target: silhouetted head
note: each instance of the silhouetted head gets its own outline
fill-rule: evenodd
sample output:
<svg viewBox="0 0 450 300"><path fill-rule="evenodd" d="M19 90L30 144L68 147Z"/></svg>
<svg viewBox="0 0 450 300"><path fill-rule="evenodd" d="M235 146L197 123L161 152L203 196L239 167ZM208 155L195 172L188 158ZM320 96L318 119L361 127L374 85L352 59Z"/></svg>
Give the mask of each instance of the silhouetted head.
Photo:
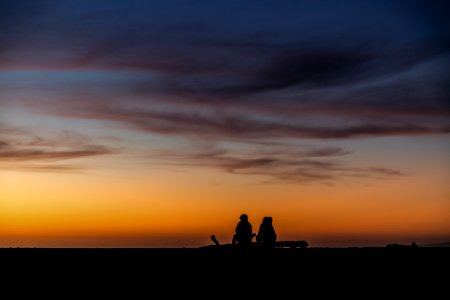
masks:
<svg viewBox="0 0 450 300"><path fill-rule="evenodd" d="M243 221L248 221L248 215L247 214L243 214L240 216L240 220Z"/></svg>
<svg viewBox="0 0 450 300"><path fill-rule="evenodd" d="M262 222L266 224L271 224L272 222L272 217L264 217Z"/></svg>

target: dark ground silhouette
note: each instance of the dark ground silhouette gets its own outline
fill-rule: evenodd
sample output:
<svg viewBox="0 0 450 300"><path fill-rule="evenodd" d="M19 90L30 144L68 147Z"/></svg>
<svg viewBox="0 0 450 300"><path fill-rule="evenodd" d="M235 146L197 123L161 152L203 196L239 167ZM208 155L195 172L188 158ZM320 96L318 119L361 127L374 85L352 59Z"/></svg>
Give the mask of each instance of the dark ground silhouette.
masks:
<svg viewBox="0 0 450 300"><path fill-rule="evenodd" d="M259 249L262 248L292 248L290 249L299 248L305 248L309 246L308 242L303 240L301 241L277 241L270 243L250 243L246 245L249 248ZM218 247L225 248L234 248L238 245L234 244L223 244L218 240L214 234L210 236L210 237L214 245L210 245L201 247L202 248L209 248L213 247L214 248Z"/></svg>
<svg viewBox="0 0 450 300"><path fill-rule="evenodd" d="M212 293L219 293L228 299L241 299L236 295L252 297L264 296L271 291L276 292L276 299L296 295L300 298L308 298L307 294L312 293L316 298L331 292L333 296L364 298L368 295L382 297L392 296L396 293L403 298L407 295L426 295L431 300L435 294L446 291L448 284L445 272L450 268L450 252L448 248L397 247L391 248L306 248L302 249L280 248L262 248L222 247L213 246L204 248L132 249L23 249L9 248L0 249L0 261L2 273L6 276L2 283L4 288L19 283L20 287L14 289L15 293L22 291L46 291L45 296L50 291L61 289L72 295L83 290L81 296L92 295L91 289L103 296L121 292L128 296L134 293L152 298L161 291L167 299L171 296L196 297L200 295L211 297Z"/></svg>

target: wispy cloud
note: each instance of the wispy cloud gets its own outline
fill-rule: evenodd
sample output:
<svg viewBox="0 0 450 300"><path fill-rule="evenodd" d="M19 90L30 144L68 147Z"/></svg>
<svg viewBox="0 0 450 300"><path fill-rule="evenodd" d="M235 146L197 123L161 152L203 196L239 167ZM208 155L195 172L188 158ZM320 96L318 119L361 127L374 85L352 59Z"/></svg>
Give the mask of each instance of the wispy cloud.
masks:
<svg viewBox="0 0 450 300"><path fill-rule="evenodd" d="M74 172L78 172L86 168L77 165L59 164L54 163L73 159L112 154L116 151L111 148L103 145L92 144L90 139L78 133L65 131L60 133L55 137L43 137L25 129L4 126L0 126L2 130L0 137L0 161L2 169L8 169L23 170L41 172L56 172L61 173Z"/></svg>
<svg viewBox="0 0 450 300"><path fill-rule="evenodd" d="M327 148L282 144L278 144L274 150L274 145L260 146L256 147L247 145L240 145L244 148L237 151L225 147L209 146L205 149L195 148L180 150L168 150L149 153L145 156L160 163L178 166L201 167L215 168L230 173L262 176L265 181L280 182L306 183L310 182L333 183L341 178L352 177L377 178L381 179L405 174L399 170L377 167L356 167L340 162L336 158L350 154L346 150L334 147Z"/></svg>
<svg viewBox="0 0 450 300"><path fill-rule="evenodd" d="M126 123L140 130L162 134L205 137L219 139L235 138L240 139L295 138L339 139L401 135L416 135L446 133L450 133L450 125L420 124L421 125L400 123L396 120L373 121L373 123L361 122L355 122L355 124L348 125L337 122L329 125L313 125L307 121L297 120L291 117L287 119L273 118L264 118L262 114L258 118L237 113L232 114L216 111L203 113L199 112L178 110L166 111L161 111L128 108L122 106L100 105L98 109L85 108L77 109L73 107L64 111L57 112L60 114L73 117L112 120Z"/></svg>
<svg viewBox="0 0 450 300"><path fill-rule="evenodd" d="M87 146L87 148L79 150L48 150L26 149L19 149L11 147L3 147L2 146L3 150L0 150L0 161L29 161L44 160L51 161L64 160L68 159L99 155L110 154L111 152L109 149L103 146ZM5 148L11 148L8 150L4 150Z"/></svg>
<svg viewBox="0 0 450 300"><path fill-rule="evenodd" d="M85 174L88 172L89 168L77 165L63 164L57 164L59 165L51 164L43 164L23 163L18 164L8 164L0 166L0 170L7 170L24 172L47 173L75 174Z"/></svg>
<svg viewBox="0 0 450 300"><path fill-rule="evenodd" d="M362 3L332 6L337 15L324 18L321 4L288 2L284 6L263 4L212 3L186 6L181 0L178 4L188 15L179 15L173 11L173 4L155 1L149 6L138 1L130 6L142 8L131 12L133 17L123 18L123 14L129 7L120 2L72 7L64 3L35 5L22 1L7 1L1 16L7 20L1 32L10 48L0 53L2 69L8 72L16 68L60 71L62 76L47 78L41 76L13 91L16 99L36 103L35 92L43 93L51 104L39 106L43 112L70 115L73 100L79 106L72 116L125 122L141 130L166 134L189 134L252 137L274 136L324 138L340 138L447 133L450 125L449 86L450 44L445 29L448 23L438 7L411 3L408 12L400 15L385 3L373 6ZM260 16L264 22L248 22L248 10ZM20 81L20 77L0 86L7 91ZM375 11L383 13L385 25L379 24ZM424 16L434 16L434 21L420 19ZM348 28L366 28L351 33ZM33 43L32 48L18 37ZM404 4L394 4L400 12ZM354 12L362 17L355 20ZM342 22L342 16L350 16ZM80 75L74 71L86 71ZM238 27L225 26L232 23Z"/></svg>
<svg viewBox="0 0 450 300"><path fill-rule="evenodd" d="M206 140L216 143L237 142L254 144L273 140L274 144L262 152L251 153L218 149L211 153L180 151L161 157L179 164L211 165L233 173L261 174L285 180L331 179L340 176L394 176L401 173L395 170L373 167L348 168L327 158L336 155L333 148L314 149L308 155L278 148L280 140L341 140L396 136L411 136L450 133L449 85L450 46L448 35L447 5L439 4L377 2L377 4L355 1L350 4L326 3L332 15L324 15L323 5L315 2L294 1L280 5L275 1L254 2L250 1L215 1L187 4L183 1L127 1L99 1L94 5L81 4L74 6L63 1L34 4L24 1L6 1L0 16L0 46L0 70L1 101L15 107L22 105L33 112L57 117L99 120L165 138L200 143ZM110 154L113 149L87 140L72 141L73 137L51 142L46 137L36 136L23 141L1 138L0 161L56 161ZM205 160L196 160L201 155Z"/></svg>

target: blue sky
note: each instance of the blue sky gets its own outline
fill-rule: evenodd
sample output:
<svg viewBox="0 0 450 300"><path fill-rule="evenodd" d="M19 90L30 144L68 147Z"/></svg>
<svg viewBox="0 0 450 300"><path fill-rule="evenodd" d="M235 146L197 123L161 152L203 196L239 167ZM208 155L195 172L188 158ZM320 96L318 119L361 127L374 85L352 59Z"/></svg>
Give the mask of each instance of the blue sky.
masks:
<svg viewBox="0 0 450 300"><path fill-rule="evenodd" d="M158 159L180 164L205 165L197 157L208 154L210 159L206 164L229 170L249 168L248 174L261 172L277 179L297 181L296 172L289 165L304 165L317 171L326 166L328 172L345 173L344 169L331 164L320 165L294 158L298 147L313 145L325 160L340 156L351 157L352 150L345 146L346 140L379 139L379 149L383 148L385 138L441 135L445 139L450 130L449 73L450 48L448 6L443 0L431 3L417 1L194 1L2 1L0 40L0 79L3 128L5 133L15 127L35 125L35 129L54 128L95 136L101 132L122 141L107 146L114 149L97 155L131 151L154 153L177 147L177 153L157 155ZM387 175L402 171L391 170L380 162L379 170ZM20 152L31 145L22 142L18 148L3 150ZM373 168L357 167L370 173ZM338 145L329 148L329 140Z"/></svg>

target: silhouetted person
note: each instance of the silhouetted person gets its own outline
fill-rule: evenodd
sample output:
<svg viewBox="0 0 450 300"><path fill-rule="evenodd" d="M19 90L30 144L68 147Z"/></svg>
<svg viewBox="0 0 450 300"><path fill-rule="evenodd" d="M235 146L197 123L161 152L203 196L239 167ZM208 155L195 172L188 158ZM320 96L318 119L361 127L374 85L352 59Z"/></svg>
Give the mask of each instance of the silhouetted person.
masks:
<svg viewBox="0 0 450 300"><path fill-rule="evenodd" d="M265 246L269 247L273 247L275 243L277 238L276 233L272 224L272 217L264 217L262 221L262 223L259 228L258 234L256 237L257 242L260 243Z"/></svg>
<svg viewBox="0 0 450 300"><path fill-rule="evenodd" d="M252 226L248 220L248 216L246 214L242 214L240 217L240 221L238 222L232 242L233 245L248 246L252 243L252 239L255 235L252 231Z"/></svg>

